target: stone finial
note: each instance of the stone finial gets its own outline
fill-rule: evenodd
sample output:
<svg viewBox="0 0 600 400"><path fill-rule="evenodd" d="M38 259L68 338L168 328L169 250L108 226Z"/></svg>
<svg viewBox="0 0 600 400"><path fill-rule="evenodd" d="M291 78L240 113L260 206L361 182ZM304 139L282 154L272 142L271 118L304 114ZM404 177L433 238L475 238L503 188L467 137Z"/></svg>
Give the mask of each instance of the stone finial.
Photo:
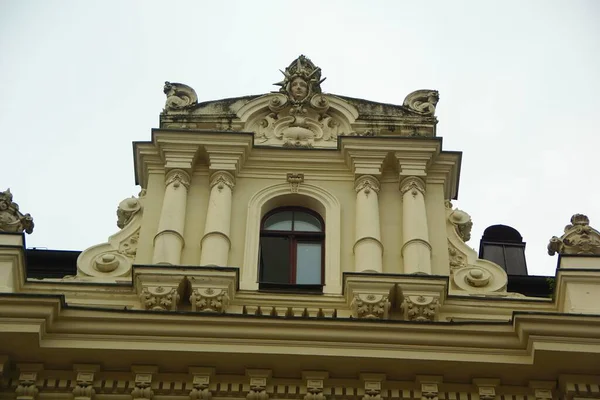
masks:
<svg viewBox="0 0 600 400"><path fill-rule="evenodd" d="M179 83L173 83L166 81L164 87L164 92L167 97L164 110L164 112L181 110L196 105L198 101L197 95L194 89L187 85Z"/></svg>
<svg viewBox="0 0 600 400"><path fill-rule="evenodd" d="M13 197L9 188L5 191L0 193L0 232L17 233L25 232L29 234L33 232L34 225L33 220L30 214L22 214L19 210L18 204L13 202Z"/></svg>
<svg viewBox="0 0 600 400"><path fill-rule="evenodd" d="M418 90L413 92L406 96L403 105L411 110L421 114L429 116L433 116L435 113L436 106L439 100L439 93L434 90L424 89L426 90Z"/></svg>
<svg viewBox="0 0 600 400"><path fill-rule="evenodd" d="M564 234L560 238L555 236L551 238L548 247L548 255L554 255L555 253L569 255L577 254L584 255L600 255L600 232L590 226L588 217L582 214L574 214L571 219L571 224L567 225L564 230Z"/></svg>

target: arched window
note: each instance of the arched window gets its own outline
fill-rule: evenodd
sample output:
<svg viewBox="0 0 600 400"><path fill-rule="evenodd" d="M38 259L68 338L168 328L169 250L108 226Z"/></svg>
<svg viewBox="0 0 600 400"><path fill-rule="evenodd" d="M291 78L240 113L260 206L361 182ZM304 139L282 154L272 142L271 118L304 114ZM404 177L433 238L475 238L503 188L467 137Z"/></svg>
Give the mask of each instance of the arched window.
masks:
<svg viewBox="0 0 600 400"><path fill-rule="evenodd" d="M312 290L322 290L323 282L324 238L324 225L320 216L312 211L304 208L288 208L277 208L264 217L261 224L259 260L259 286L264 289L273 288L294 288Z"/></svg>

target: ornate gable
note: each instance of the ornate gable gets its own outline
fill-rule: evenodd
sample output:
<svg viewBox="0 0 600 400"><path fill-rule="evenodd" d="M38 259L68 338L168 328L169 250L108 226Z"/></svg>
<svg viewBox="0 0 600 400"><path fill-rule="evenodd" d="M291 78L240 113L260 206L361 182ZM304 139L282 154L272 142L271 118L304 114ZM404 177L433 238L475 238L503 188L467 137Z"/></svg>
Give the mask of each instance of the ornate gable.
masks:
<svg viewBox="0 0 600 400"><path fill-rule="evenodd" d="M284 79L274 85L280 86L279 91L266 94L198 103L196 92L185 84L166 82L164 91L167 96L165 107L161 116L161 128L192 129L254 132L255 145L286 147L315 148L336 148L338 136L435 136L435 127L437 120L434 115L439 96L436 90L419 90L409 94L401 105L386 104L323 93L321 85L325 79L321 74L321 69L302 54L283 71Z"/></svg>

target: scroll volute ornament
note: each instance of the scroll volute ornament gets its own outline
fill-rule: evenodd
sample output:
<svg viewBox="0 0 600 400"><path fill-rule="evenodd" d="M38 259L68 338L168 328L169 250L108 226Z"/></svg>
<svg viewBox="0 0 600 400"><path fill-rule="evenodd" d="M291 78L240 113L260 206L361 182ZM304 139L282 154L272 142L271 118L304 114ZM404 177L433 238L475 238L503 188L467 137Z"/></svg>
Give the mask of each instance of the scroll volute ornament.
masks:
<svg viewBox="0 0 600 400"><path fill-rule="evenodd" d="M13 196L9 188L5 191L0 193L0 232L17 233L25 232L30 235L33 231L34 225L33 220L30 214L23 214L19 211L19 207L17 203L13 202Z"/></svg>
<svg viewBox="0 0 600 400"><path fill-rule="evenodd" d="M433 116L435 113L436 106L439 100L439 95L438 91L426 89L422 90L418 90L411 93L405 98L403 105L413 111L427 116Z"/></svg>
<svg viewBox="0 0 600 400"><path fill-rule="evenodd" d="M164 93L167 95L164 112L177 111L192 107L196 105L198 101L196 93L190 86L180 83L173 83L166 81L164 87Z"/></svg>
<svg viewBox="0 0 600 400"><path fill-rule="evenodd" d="M471 237L471 232L473 224L471 217L469 214L461 210L457 209L452 210L452 204L448 200L446 203L446 207L453 211L448 215L448 221L454 226L459 237L465 242L469 241Z"/></svg>
<svg viewBox="0 0 600 400"><path fill-rule="evenodd" d="M571 219L571 224L567 225L564 230L564 234L560 238L555 236L551 238L548 247L548 252L550 256L556 253L563 255L600 255L600 232L590 226L588 217L582 214L574 214Z"/></svg>

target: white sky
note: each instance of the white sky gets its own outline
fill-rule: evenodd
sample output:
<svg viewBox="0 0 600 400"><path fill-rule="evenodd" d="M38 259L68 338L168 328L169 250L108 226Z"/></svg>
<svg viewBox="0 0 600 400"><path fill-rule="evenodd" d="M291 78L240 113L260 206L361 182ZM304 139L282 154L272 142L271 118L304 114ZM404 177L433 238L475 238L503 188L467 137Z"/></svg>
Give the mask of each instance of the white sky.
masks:
<svg viewBox="0 0 600 400"><path fill-rule="evenodd" d="M600 142L597 122L600 88L600 1L586 1L284 1L49 1L0 0L0 132L1 146L0 189L10 187L21 210L32 214L36 230L26 238L28 247L81 250L104 241L117 229L115 211L119 201L140 191L134 184L132 141L147 141L164 104L163 84L166 80L185 83L195 88L200 101L270 92L281 76L278 70L303 53L323 69L325 92L397 104L412 90L428 88L440 91L438 135L444 137L444 149L464 151L459 196L454 204L473 216L474 228L470 245L477 249L484 228L500 222L517 228L527 243L527 258L530 274L553 275L557 260L545 254L549 237L560 234L574 212L587 213L593 226L600 228L600 190L595 175Z"/></svg>

